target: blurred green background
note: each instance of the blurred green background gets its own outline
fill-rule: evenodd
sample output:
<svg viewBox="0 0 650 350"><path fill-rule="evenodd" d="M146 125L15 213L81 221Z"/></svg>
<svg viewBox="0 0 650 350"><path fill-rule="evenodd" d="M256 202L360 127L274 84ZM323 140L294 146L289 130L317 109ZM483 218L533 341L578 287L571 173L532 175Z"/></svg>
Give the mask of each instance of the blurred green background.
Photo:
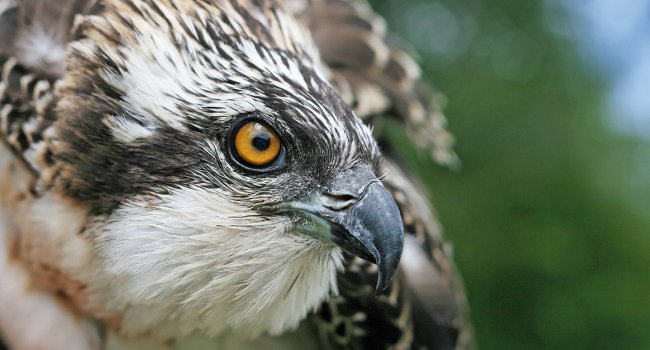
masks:
<svg viewBox="0 0 650 350"><path fill-rule="evenodd" d="M445 113L458 140L456 149L464 164L458 173L441 168L408 144L404 135L393 132L388 136L401 144L400 153L428 186L448 239L454 243L455 258L466 283L477 338L481 349L650 349L650 32L650 0L586 0L582 1L500 0L445 0L435 1L374 0L373 7L387 19L391 31L414 46L431 82L449 98Z"/></svg>

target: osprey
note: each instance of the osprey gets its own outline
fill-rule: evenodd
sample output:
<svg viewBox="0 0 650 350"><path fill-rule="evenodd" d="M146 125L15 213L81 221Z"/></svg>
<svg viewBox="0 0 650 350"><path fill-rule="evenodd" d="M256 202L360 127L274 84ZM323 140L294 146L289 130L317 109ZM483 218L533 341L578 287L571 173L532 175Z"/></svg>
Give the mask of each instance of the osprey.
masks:
<svg viewBox="0 0 650 350"><path fill-rule="evenodd" d="M194 348L397 348L467 348L471 343L462 288L426 200L396 164L382 155L368 125L393 117L440 162L452 164L455 160L446 126L432 93L421 87L418 68L410 56L386 39L384 23L363 1L347 0L102 0L0 0L0 277L0 334L10 349Z"/></svg>

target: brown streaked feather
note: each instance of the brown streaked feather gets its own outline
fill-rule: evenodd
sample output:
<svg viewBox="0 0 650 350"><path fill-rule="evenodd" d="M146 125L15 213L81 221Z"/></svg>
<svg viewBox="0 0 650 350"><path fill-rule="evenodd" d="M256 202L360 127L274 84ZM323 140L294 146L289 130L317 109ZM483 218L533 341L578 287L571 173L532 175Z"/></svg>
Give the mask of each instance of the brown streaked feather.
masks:
<svg viewBox="0 0 650 350"><path fill-rule="evenodd" d="M460 163L452 148L454 139L447 130L446 120L441 111L442 97L423 83L419 66L410 56L387 38L384 20L375 14L365 0L290 0L297 12L308 23L324 63L330 67L332 81L348 104L352 106L359 117L368 120L388 116L399 120L404 126L418 146L429 149L433 158L440 163L453 167Z"/></svg>
<svg viewBox="0 0 650 350"><path fill-rule="evenodd" d="M0 58L0 137L20 159L26 163L31 171L38 175L35 179L31 191L42 192L53 170L54 161L52 157L51 144L46 139L45 134L54 121L52 110L53 106L53 82L19 64L15 57L4 60Z"/></svg>

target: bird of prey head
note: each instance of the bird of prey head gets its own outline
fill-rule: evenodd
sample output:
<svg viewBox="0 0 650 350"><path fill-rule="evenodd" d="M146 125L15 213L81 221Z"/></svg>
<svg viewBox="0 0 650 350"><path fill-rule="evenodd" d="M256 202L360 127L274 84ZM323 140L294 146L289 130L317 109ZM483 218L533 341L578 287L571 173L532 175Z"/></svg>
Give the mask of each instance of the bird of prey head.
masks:
<svg viewBox="0 0 650 350"><path fill-rule="evenodd" d="M118 314L120 326L126 334L140 334L153 330L156 334L177 336L195 333L214 335L227 327L245 335L277 334L294 327L336 289L336 275L346 252L376 263L378 270L377 293L388 285L400 259L403 242L403 226L397 206L380 181L381 155L370 131L332 89L307 29L280 4L272 1L109 0L76 22L76 37L67 50L65 79L56 89L56 129L49 137L54 172L52 185L80 204L93 216L81 233L91 242L94 259L78 276L88 287L87 308L107 320Z"/></svg>

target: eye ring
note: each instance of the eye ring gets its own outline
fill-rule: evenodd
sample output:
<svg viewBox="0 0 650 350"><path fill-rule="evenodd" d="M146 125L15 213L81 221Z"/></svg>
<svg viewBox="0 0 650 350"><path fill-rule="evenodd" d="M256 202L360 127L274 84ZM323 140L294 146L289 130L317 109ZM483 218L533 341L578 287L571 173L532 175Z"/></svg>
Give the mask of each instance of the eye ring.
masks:
<svg viewBox="0 0 650 350"><path fill-rule="evenodd" d="M256 118L245 118L239 122L231 129L228 146L230 156L238 165L246 170L254 172L268 172L280 169L284 166L286 153L284 145L278 133L266 121Z"/></svg>

